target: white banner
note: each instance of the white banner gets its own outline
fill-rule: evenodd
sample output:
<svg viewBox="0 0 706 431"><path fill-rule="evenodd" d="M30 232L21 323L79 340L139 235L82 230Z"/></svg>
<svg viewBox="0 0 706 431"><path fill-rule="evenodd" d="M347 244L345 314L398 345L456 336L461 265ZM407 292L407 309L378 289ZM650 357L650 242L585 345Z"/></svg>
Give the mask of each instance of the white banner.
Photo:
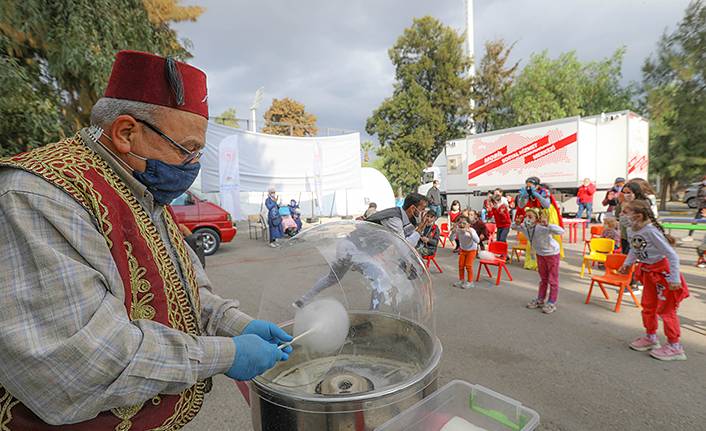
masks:
<svg viewBox="0 0 706 431"><path fill-rule="evenodd" d="M263 192L273 185L279 192L314 192L320 194L327 191L361 188L360 169L360 137L358 133L328 137L295 137L261 134L209 123L207 132L205 153L202 159L202 191L207 192L221 192L222 178L235 177L236 170L240 190L244 192ZM237 164L230 164L229 160L224 163L219 159L224 153L219 149L224 143L228 145L234 141L237 148Z"/></svg>

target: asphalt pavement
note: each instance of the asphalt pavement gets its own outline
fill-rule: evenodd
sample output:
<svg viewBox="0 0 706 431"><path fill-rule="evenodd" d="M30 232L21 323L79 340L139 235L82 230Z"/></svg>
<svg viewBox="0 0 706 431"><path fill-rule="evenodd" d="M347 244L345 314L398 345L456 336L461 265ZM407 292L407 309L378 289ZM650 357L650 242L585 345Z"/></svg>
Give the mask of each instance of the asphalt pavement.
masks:
<svg viewBox="0 0 706 431"><path fill-rule="evenodd" d="M682 244L677 248L691 293L679 309L682 327L682 340L688 356L688 361L665 363L629 349L627 343L643 333L640 312L627 296L620 314L612 311L616 293L610 290L611 300L607 301L595 293L590 304L584 304L589 281L578 277L582 244L566 244L567 257L561 264L558 310L550 316L524 307L536 293L537 273L523 269L515 262L509 267L515 281L503 280L499 287L483 283L477 289L461 290L450 286L457 276L457 260L450 248L439 250L437 259L444 272L431 271L435 294L436 329L445 350L440 370L440 384L459 379L485 386L519 401L538 412L541 418L540 430L705 430L706 426L706 270L695 268L695 248L703 234L697 233L697 241ZM263 290L258 275L265 271L276 270L277 249L270 248L261 240L249 240L246 226L232 243L223 245L219 253L207 259L207 271L216 292L225 297L238 298L244 312L257 316ZM220 375L214 381L214 389L206 398L204 408L186 430L251 430L249 409L232 381ZM298 274L286 274L287 279L296 282ZM282 283L281 294L286 294L286 283Z"/></svg>

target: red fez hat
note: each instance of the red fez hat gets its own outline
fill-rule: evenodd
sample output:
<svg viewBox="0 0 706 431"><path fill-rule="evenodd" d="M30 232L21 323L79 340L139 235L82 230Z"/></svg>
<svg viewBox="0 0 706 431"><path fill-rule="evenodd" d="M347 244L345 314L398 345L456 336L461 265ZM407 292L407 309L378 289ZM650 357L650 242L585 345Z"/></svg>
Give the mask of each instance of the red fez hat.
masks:
<svg viewBox="0 0 706 431"><path fill-rule="evenodd" d="M199 69L185 63L143 52L123 50L117 53L108 84L104 96L110 98L129 100L164 106L196 114L208 118L208 112L206 74Z"/></svg>

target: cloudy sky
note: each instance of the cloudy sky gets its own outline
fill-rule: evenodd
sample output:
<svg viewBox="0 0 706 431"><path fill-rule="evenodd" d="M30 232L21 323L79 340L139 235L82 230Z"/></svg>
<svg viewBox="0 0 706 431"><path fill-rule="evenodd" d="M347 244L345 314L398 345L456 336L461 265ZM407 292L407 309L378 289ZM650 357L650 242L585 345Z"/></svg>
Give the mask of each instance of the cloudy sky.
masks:
<svg viewBox="0 0 706 431"><path fill-rule="evenodd" d="M259 123L272 98L291 97L305 104L307 110L317 116L319 126L364 132L365 121L382 100L391 94L394 71L386 52L415 17L431 15L459 31L465 31L464 0L271 0L249 1L215 0L186 0L184 4L199 4L207 9L196 23L182 23L176 26L179 36L192 40L194 57L191 62L208 73L210 110L214 116L229 107L235 107L240 118L248 118L250 105L257 87L265 87L265 96L258 115ZM475 51L482 56L484 42L498 37L516 43L513 58L523 64L531 53L547 50L553 58L564 51L575 50L582 61L601 59L610 55L621 46L627 47L623 70L624 82L640 79L640 67L666 28L672 30L682 16L689 0L475 0Z"/></svg>

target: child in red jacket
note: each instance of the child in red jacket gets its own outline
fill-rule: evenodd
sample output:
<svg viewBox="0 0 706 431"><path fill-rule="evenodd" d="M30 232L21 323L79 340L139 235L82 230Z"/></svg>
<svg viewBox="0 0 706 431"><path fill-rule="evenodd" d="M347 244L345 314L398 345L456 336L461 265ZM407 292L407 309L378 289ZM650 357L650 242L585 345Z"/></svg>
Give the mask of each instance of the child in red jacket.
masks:
<svg viewBox="0 0 706 431"><path fill-rule="evenodd" d="M502 203L502 196L495 195L491 203L492 205L492 212L497 229L497 241L506 242L511 225L511 215L508 206Z"/></svg>

